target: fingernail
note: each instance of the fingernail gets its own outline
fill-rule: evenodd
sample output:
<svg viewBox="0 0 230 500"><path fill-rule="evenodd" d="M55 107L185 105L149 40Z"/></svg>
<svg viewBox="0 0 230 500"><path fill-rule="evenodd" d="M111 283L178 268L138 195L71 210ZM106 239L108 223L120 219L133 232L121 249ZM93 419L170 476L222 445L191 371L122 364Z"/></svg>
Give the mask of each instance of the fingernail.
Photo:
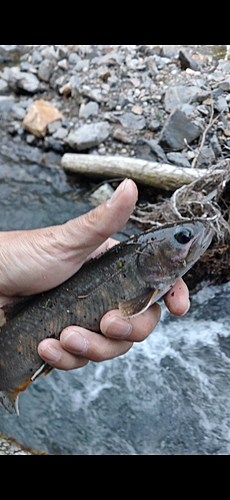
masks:
<svg viewBox="0 0 230 500"><path fill-rule="evenodd" d="M114 338L124 339L125 338L130 335L130 334L132 330L132 325L128 321L117 318L111 318L106 327L105 328L105 334Z"/></svg>
<svg viewBox="0 0 230 500"><path fill-rule="evenodd" d="M107 201L107 206L110 206L116 202L119 197L121 193L126 187L127 183L129 180L130 179L125 179L118 187L112 195L110 199L108 200Z"/></svg>
<svg viewBox="0 0 230 500"><path fill-rule="evenodd" d="M65 336L64 343L64 347L68 350L75 353L76 354L84 354L87 350L89 345L88 340L79 333L75 331L71 331Z"/></svg>
<svg viewBox="0 0 230 500"><path fill-rule="evenodd" d="M53 346L49 344L47 345L46 345L45 349L41 351L42 356L44 356L45 357L47 361L55 363L59 361L61 357L61 352Z"/></svg>

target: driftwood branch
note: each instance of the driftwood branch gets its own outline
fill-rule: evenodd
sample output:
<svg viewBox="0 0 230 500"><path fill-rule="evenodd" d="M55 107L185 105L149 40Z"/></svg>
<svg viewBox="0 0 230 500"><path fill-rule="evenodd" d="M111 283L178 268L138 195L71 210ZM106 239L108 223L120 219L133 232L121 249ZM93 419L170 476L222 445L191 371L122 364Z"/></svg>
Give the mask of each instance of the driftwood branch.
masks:
<svg viewBox="0 0 230 500"><path fill-rule="evenodd" d="M81 174L93 177L115 178L118 177L129 177L139 183L169 191L173 191L179 188L183 185L188 184L203 177L207 173L207 169L183 168L167 164L147 161L134 158L133 159L119 156L103 156L67 153L62 156L61 164L64 169Z"/></svg>

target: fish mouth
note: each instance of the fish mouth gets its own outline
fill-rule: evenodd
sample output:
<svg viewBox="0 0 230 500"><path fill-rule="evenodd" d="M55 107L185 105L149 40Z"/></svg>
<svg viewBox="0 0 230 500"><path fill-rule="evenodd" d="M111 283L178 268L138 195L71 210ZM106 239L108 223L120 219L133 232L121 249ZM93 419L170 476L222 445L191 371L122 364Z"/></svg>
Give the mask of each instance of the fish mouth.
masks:
<svg viewBox="0 0 230 500"><path fill-rule="evenodd" d="M214 235L214 231L210 224L206 224L203 222L201 222L202 226L198 233L194 238L190 248L191 251L191 247L194 251L193 257L191 252L191 260L198 260L201 255L205 252L211 243L212 239ZM198 220L196 224L199 224ZM197 247L196 249L194 248Z"/></svg>

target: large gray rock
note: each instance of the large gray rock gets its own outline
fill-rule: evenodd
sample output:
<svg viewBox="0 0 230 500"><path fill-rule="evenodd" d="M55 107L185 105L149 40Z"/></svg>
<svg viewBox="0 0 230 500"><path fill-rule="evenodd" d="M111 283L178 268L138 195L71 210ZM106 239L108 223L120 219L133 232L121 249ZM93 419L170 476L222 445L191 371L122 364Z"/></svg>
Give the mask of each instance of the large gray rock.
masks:
<svg viewBox="0 0 230 500"><path fill-rule="evenodd" d="M107 139L111 131L111 128L108 122L99 122L88 125L86 124L79 128L78 130L70 132L65 142L73 149L78 151L85 150L89 149L98 145L102 142Z"/></svg>
<svg viewBox="0 0 230 500"><path fill-rule="evenodd" d="M192 69L194 71L199 71L200 67L198 63L184 50L180 50L179 53L179 60L181 64L181 68L182 70L186 70L188 68Z"/></svg>
<svg viewBox="0 0 230 500"><path fill-rule="evenodd" d="M166 122L162 130L159 142L163 149L168 150L179 150L184 148L185 144L184 139L186 139L189 144L198 137L199 137L201 133L201 129L197 126L192 123L180 110L176 109L170 116Z"/></svg>
<svg viewBox="0 0 230 500"><path fill-rule="evenodd" d="M19 92L24 91L33 94L37 92L39 88L39 81L37 77L33 74L25 72L18 71L18 68L12 68L9 72L9 76L8 83L11 88L16 92Z"/></svg>

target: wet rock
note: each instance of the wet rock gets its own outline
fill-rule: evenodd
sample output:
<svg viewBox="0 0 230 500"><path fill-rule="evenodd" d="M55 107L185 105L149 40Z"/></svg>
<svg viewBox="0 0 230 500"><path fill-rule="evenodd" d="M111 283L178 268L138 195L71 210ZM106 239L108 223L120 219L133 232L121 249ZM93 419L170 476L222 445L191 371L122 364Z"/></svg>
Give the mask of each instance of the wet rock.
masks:
<svg viewBox="0 0 230 500"><path fill-rule="evenodd" d="M141 130L145 128L146 124L145 118L143 116L135 115L134 113L128 112L127 112L119 118L119 120L123 127L128 128L135 130Z"/></svg>
<svg viewBox="0 0 230 500"><path fill-rule="evenodd" d="M42 100L35 101L33 105L29 110L23 121L23 128L37 137L44 137L47 132L47 128L48 124L62 118L62 114L51 104L41 99Z"/></svg>
<svg viewBox="0 0 230 500"><path fill-rule="evenodd" d="M191 166L189 162L182 153L176 152L170 152L172 153L167 153L167 158L169 161L170 162L180 167L189 167Z"/></svg>
<svg viewBox="0 0 230 500"><path fill-rule="evenodd" d="M159 143L164 150L179 150L184 148L185 144L184 138L189 144L198 137L200 136L201 130L198 126L194 125L186 116L184 113L177 109L170 115L162 130L160 138Z"/></svg>
<svg viewBox="0 0 230 500"><path fill-rule="evenodd" d="M44 59L40 64L38 70L38 76L40 80L47 82L49 82L50 79L53 72L54 66L54 65L53 61L49 59Z"/></svg>
<svg viewBox="0 0 230 500"><path fill-rule="evenodd" d="M167 112L170 112L184 103L189 103L199 94L200 90L200 88L196 86L187 87L182 85L179 85L171 87L170 85L166 91L164 102L165 108Z"/></svg>
<svg viewBox="0 0 230 500"><path fill-rule="evenodd" d="M86 104L81 103L83 104L80 107L79 114L79 118L84 118L86 119L90 117L90 116L94 116L98 115L99 107L98 103L93 101L91 101Z"/></svg>
<svg viewBox="0 0 230 500"><path fill-rule="evenodd" d="M33 94L37 92L39 88L39 81L37 77L33 74L19 71L18 68L12 68L9 72L9 78L8 83L10 88L11 88L17 93L21 93L22 91Z"/></svg>
<svg viewBox="0 0 230 500"><path fill-rule="evenodd" d="M66 142L72 149L80 151L89 149L98 145L107 139L111 132L111 128L108 122L99 122L88 125L86 124L79 128L78 130L70 132L70 133L66 139Z"/></svg>
<svg viewBox="0 0 230 500"><path fill-rule="evenodd" d="M200 69L200 67L198 63L184 50L180 50L179 53L179 60L181 65L181 69L184 70L185 70L188 68L192 69L194 71L199 71Z"/></svg>

